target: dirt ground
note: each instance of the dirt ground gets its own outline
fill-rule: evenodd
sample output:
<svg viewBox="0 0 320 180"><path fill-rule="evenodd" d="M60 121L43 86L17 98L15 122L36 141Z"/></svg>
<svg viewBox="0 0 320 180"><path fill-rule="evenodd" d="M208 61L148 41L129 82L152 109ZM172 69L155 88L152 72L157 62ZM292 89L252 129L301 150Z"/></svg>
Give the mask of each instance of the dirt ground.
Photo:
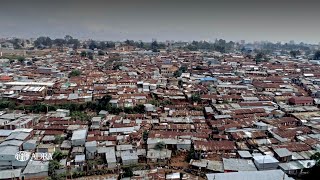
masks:
<svg viewBox="0 0 320 180"><path fill-rule="evenodd" d="M73 180L104 180L109 178L113 179L111 178L116 177L118 176L110 175L98 175L94 176L88 176L77 178L73 178Z"/></svg>
<svg viewBox="0 0 320 180"><path fill-rule="evenodd" d="M187 157L187 152L178 152L180 153L176 155L171 158L170 166L175 169L175 168L180 169L184 169L189 167L189 163L185 161L186 155Z"/></svg>

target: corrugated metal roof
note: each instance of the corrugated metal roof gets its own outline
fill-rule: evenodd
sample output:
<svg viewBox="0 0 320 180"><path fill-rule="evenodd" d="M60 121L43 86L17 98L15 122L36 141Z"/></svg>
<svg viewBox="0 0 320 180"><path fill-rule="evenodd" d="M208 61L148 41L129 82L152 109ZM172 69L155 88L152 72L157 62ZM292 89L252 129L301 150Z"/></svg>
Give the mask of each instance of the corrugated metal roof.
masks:
<svg viewBox="0 0 320 180"><path fill-rule="evenodd" d="M239 153L240 157L245 158L251 158L252 156L249 151L238 151L238 155Z"/></svg>
<svg viewBox="0 0 320 180"><path fill-rule="evenodd" d="M284 148L277 148L279 149L274 149L275 153L280 157L284 157L291 156L292 155L292 151L291 153L288 149Z"/></svg>
<svg viewBox="0 0 320 180"><path fill-rule="evenodd" d="M253 157L254 161L260 164L274 163L278 163L279 161L273 157L269 155L266 155L262 156L255 156Z"/></svg>
<svg viewBox="0 0 320 180"><path fill-rule="evenodd" d="M258 180L256 179L263 180L294 180L294 179L289 177L281 170L269 170L267 171L244 171L240 172L222 173L206 174L208 180Z"/></svg>
<svg viewBox="0 0 320 180"><path fill-rule="evenodd" d="M8 179L17 178L15 177L19 178L21 175L21 170L23 169L11 169L9 170L1 170L0 173L0 179Z"/></svg>
<svg viewBox="0 0 320 180"><path fill-rule="evenodd" d="M47 161L29 161L26 167L23 172L23 174L35 174L39 173L48 172L49 162Z"/></svg>
<svg viewBox="0 0 320 180"><path fill-rule="evenodd" d="M77 140L86 139L87 133L87 129L79 129L81 130L77 130L73 131L73 134L71 140Z"/></svg>
<svg viewBox="0 0 320 180"><path fill-rule="evenodd" d="M235 159L231 158L230 159L224 158L223 159L224 170L235 171L257 171L257 170L252 160L239 159Z"/></svg>

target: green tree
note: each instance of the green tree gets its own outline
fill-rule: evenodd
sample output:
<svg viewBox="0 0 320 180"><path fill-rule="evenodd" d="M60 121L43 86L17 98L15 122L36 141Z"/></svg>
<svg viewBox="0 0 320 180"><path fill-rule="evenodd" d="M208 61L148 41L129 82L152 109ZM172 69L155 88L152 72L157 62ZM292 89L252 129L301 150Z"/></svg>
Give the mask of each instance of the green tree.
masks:
<svg viewBox="0 0 320 180"><path fill-rule="evenodd" d="M195 159L195 152L193 144L191 144L190 151L189 149L188 153L186 157L186 161L189 162L190 162L191 159Z"/></svg>
<svg viewBox="0 0 320 180"><path fill-rule="evenodd" d="M35 46L38 47L43 46L47 47L51 47L53 43L51 39L52 38L46 37L42 37L44 36L37 38L34 42Z"/></svg>
<svg viewBox="0 0 320 180"><path fill-rule="evenodd" d="M160 105L160 102L158 100L154 99L152 99L152 101L151 99L149 103L157 107L161 106Z"/></svg>
<svg viewBox="0 0 320 180"><path fill-rule="evenodd" d="M82 51L80 54L81 57L86 57L87 55L86 51Z"/></svg>
<svg viewBox="0 0 320 180"><path fill-rule="evenodd" d="M148 137L149 133L149 132L145 130L143 133L143 138L144 142L147 142Z"/></svg>
<svg viewBox="0 0 320 180"><path fill-rule="evenodd" d="M71 112L75 111L79 111L79 107L78 104L70 103L65 103L67 104L63 104L59 105L59 108L63 109L67 109L71 111Z"/></svg>
<svg viewBox="0 0 320 180"><path fill-rule="evenodd" d="M38 113L41 112L46 112L47 110L47 106L46 105L41 103L37 103L37 104L32 105L30 109L34 112Z"/></svg>
<svg viewBox="0 0 320 180"><path fill-rule="evenodd" d="M53 160L57 161L61 161L59 160L63 159L64 156L62 152L58 150L59 151L55 151L52 156Z"/></svg>
<svg viewBox="0 0 320 180"><path fill-rule="evenodd" d="M107 42L106 47L107 48L114 48L115 47L115 43L113 42Z"/></svg>
<svg viewBox="0 0 320 180"><path fill-rule="evenodd" d="M320 152L317 152L311 156L311 160L312 159L316 161L315 167L314 165L310 170L308 174L302 176L301 179L320 179L320 172L319 174L320 168Z"/></svg>
<svg viewBox="0 0 320 180"><path fill-rule="evenodd" d="M138 45L137 47L140 48L144 48L144 43L141 41Z"/></svg>
<svg viewBox="0 0 320 180"><path fill-rule="evenodd" d="M74 77L82 75L80 74L82 73L78 70L73 70L69 73L69 77Z"/></svg>
<svg viewBox="0 0 320 180"><path fill-rule="evenodd" d="M98 46L97 42L92 40L93 41L90 41L89 45L89 49L93 50L97 48L98 48Z"/></svg>
<svg viewBox="0 0 320 180"><path fill-rule="evenodd" d="M199 94L192 94L191 97L191 101L194 102L201 102L201 98Z"/></svg>
<svg viewBox="0 0 320 180"><path fill-rule="evenodd" d="M112 98L110 95L106 95L102 97L102 98L97 101L97 106L96 104L98 111L99 109L99 111L104 109L108 104Z"/></svg>
<svg viewBox="0 0 320 180"><path fill-rule="evenodd" d="M157 49L152 49L152 52L161 52Z"/></svg>
<svg viewBox="0 0 320 180"><path fill-rule="evenodd" d="M19 63L23 63L25 60L25 58L23 57L18 57L18 59Z"/></svg>
<svg viewBox="0 0 320 180"><path fill-rule="evenodd" d="M87 55L90 60L93 60L94 58L94 56L92 52L88 52Z"/></svg>
<svg viewBox="0 0 320 180"><path fill-rule="evenodd" d="M141 114L145 113L145 109L144 105L140 104L137 105L133 107L133 111L136 113Z"/></svg>
<svg viewBox="0 0 320 180"><path fill-rule="evenodd" d="M8 108L11 109L15 109L16 107L16 106L15 102L10 101L8 104Z"/></svg>
<svg viewBox="0 0 320 180"><path fill-rule="evenodd" d="M265 54L261 52L260 52L256 54L255 59L256 63L258 63L264 60L265 58Z"/></svg>
<svg viewBox="0 0 320 180"><path fill-rule="evenodd" d="M313 58L315 60L320 60L320 51L316 51Z"/></svg>
<svg viewBox="0 0 320 180"><path fill-rule="evenodd" d="M122 65L122 63L117 62L113 64L113 70L120 70L120 68Z"/></svg>
<svg viewBox="0 0 320 180"><path fill-rule="evenodd" d="M107 44L106 43L102 41L102 42L99 43L99 49L104 50L107 48Z"/></svg>
<svg viewBox="0 0 320 180"><path fill-rule="evenodd" d="M55 160L53 160L49 161L49 163L48 172L49 176L55 176L56 174L56 170L60 168L61 166L59 162Z"/></svg>
<svg viewBox="0 0 320 180"><path fill-rule="evenodd" d="M153 49L157 49L158 47L159 46L157 41L155 39L153 42L152 40L151 47Z"/></svg>
<svg viewBox="0 0 320 180"><path fill-rule="evenodd" d="M85 175L85 172L81 171L75 171L74 173L73 171L72 178L77 178L81 177Z"/></svg>
<svg viewBox="0 0 320 180"><path fill-rule="evenodd" d="M86 103L86 109L94 110L98 109L96 108L98 107L96 102L90 102L92 101ZM100 108L99 112L101 110Z"/></svg>
<svg viewBox="0 0 320 180"><path fill-rule="evenodd" d="M99 50L98 53L99 56L101 56L105 55L105 52L101 50Z"/></svg>
<svg viewBox="0 0 320 180"><path fill-rule="evenodd" d="M79 48L80 46L81 45L79 40L77 39L73 39L72 42L73 40L72 45L73 43L73 49L75 49L75 50Z"/></svg>
<svg viewBox="0 0 320 180"><path fill-rule="evenodd" d="M10 41L13 45L14 49L20 49L24 46L24 42L22 41L20 40L22 39L15 38L14 39Z"/></svg>
<svg viewBox="0 0 320 180"><path fill-rule="evenodd" d="M317 152L310 157L310 158L316 161L316 165L320 166L320 152Z"/></svg>
<svg viewBox="0 0 320 180"><path fill-rule="evenodd" d="M86 113L81 111L75 111L71 112L71 118L75 120L85 121L89 121L90 120L90 116Z"/></svg>
<svg viewBox="0 0 320 180"><path fill-rule="evenodd" d="M133 40L126 40L125 42L127 45L134 46L135 44Z"/></svg>
<svg viewBox="0 0 320 180"><path fill-rule="evenodd" d="M290 53L291 57L295 58L299 55L301 55L300 51L298 50L294 50L290 51Z"/></svg>
<svg viewBox="0 0 320 180"><path fill-rule="evenodd" d="M57 144L61 144L63 142L64 138L60 135L56 135L55 138L54 143Z"/></svg>
<svg viewBox="0 0 320 180"><path fill-rule="evenodd" d="M78 49L80 46L80 41L78 39L74 39L72 36L68 35L66 35L64 39L65 40L65 44L72 45L73 49Z"/></svg>
<svg viewBox="0 0 320 180"><path fill-rule="evenodd" d="M4 108L15 109L16 107L16 106L15 102L11 101L0 101L0 109L6 109Z"/></svg>
<svg viewBox="0 0 320 180"><path fill-rule="evenodd" d="M180 77L182 73L188 72L187 71L187 67L186 66L182 66L175 72L174 73L174 77Z"/></svg>
<svg viewBox="0 0 320 180"><path fill-rule="evenodd" d="M133 108L131 107L124 107L124 112L128 114L133 114L134 112Z"/></svg>
<svg viewBox="0 0 320 180"><path fill-rule="evenodd" d="M178 85L181 89L183 86L183 81L180 79L178 82Z"/></svg>
<svg viewBox="0 0 320 180"><path fill-rule="evenodd" d="M123 177L132 177L133 176L133 172L131 167L126 167L124 168L123 169Z"/></svg>
<svg viewBox="0 0 320 180"><path fill-rule="evenodd" d="M172 105L173 103L169 100L165 100L160 103L161 106Z"/></svg>
<svg viewBox="0 0 320 180"><path fill-rule="evenodd" d="M73 39L73 37L69 35L66 35L64 38L65 42L67 42Z"/></svg>
<svg viewBox="0 0 320 180"><path fill-rule="evenodd" d="M116 115L121 114L119 113L123 111L123 109L121 108L116 107L108 106L111 107L106 110L111 114L115 114Z"/></svg>
<svg viewBox="0 0 320 180"><path fill-rule="evenodd" d="M63 47L66 43L65 39L61 39L57 38L58 39L53 40L53 44L59 47Z"/></svg>
<svg viewBox="0 0 320 180"><path fill-rule="evenodd" d="M165 148L165 143L161 141L161 142L156 143L155 148L157 150L161 150Z"/></svg>

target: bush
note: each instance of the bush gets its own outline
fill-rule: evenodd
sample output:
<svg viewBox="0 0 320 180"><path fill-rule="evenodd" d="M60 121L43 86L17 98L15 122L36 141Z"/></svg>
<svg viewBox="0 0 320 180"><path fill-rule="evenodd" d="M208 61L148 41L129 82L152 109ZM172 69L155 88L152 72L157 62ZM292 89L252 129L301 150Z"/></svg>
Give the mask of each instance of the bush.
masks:
<svg viewBox="0 0 320 180"><path fill-rule="evenodd" d="M85 175L85 172L79 171L80 172L75 172L72 174L72 178L76 178L81 177Z"/></svg>
<svg viewBox="0 0 320 180"><path fill-rule="evenodd" d="M87 113L79 111L75 111L71 112L71 118L75 120L88 121L90 120L90 116L87 115Z"/></svg>
<svg viewBox="0 0 320 180"><path fill-rule="evenodd" d="M132 177L133 176L133 172L131 167L127 167L123 169L124 173L123 172L123 177Z"/></svg>
<svg viewBox="0 0 320 180"><path fill-rule="evenodd" d="M16 104L14 102L10 101L1 101L0 104L0 109L6 109L4 108L15 109L16 108Z"/></svg>

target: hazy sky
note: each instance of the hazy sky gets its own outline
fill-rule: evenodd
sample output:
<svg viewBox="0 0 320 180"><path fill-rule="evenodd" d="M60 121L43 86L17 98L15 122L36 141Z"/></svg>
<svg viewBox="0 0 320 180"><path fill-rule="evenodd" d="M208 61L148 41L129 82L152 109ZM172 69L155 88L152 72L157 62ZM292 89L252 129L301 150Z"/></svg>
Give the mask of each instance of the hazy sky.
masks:
<svg viewBox="0 0 320 180"><path fill-rule="evenodd" d="M320 3L315 0L204 0L97 0L19 0L0 0L0 37L36 37L40 36L63 37L68 34L81 39L88 38L99 40L122 40L129 39L150 41L153 37L159 40L213 40L218 37L236 41L243 39L249 41L259 40L282 41L294 40L300 42L316 43L320 42Z"/></svg>

